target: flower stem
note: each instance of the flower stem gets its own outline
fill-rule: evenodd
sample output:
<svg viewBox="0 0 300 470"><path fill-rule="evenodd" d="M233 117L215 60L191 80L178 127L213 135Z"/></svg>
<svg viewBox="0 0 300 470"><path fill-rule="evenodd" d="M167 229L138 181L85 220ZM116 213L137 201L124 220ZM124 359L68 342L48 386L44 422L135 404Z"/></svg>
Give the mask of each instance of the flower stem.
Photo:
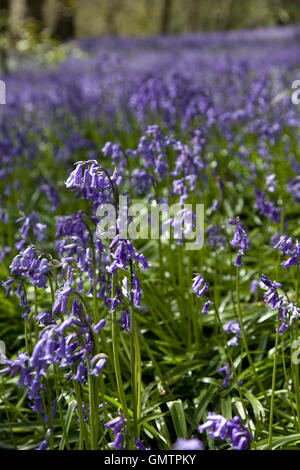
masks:
<svg viewBox="0 0 300 470"><path fill-rule="evenodd" d="M131 308L130 323L130 343L131 365L131 384L132 394L133 410L134 432L134 436L137 440L139 437L139 428L138 423L140 419L141 409L141 364L140 349L138 333L134 309L133 294L132 295L133 283L133 278L132 261L130 261L130 269L131 287L130 304Z"/></svg>
<svg viewBox="0 0 300 470"><path fill-rule="evenodd" d="M118 344L118 333L117 331L118 325L116 321L116 313L114 308L112 315L112 335L113 353L113 357L115 372L118 391L119 397L122 407L122 409L126 419L129 417L128 412L127 404L124 390L123 385L120 367L119 357ZM116 284L115 273L112 276L112 300L115 296L115 290Z"/></svg>
<svg viewBox="0 0 300 470"><path fill-rule="evenodd" d="M232 356L230 350L230 349L227 343L227 339L224 332L218 309L215 303L214 301L214 303L215 313L223 339L225 347L225 349L235 380L237 389L242 405L244 411L245 417L248 417L248 413L245 404L240 385L238 377L235 368Z"/></svg>
<svg viewBox="0 0 300 470"><path fill-rule="evenodd" d="M246 353L249 363L249 364L253 371L254 376L258 385L266 400L268 401L268 399L264 388L260 380L254 365L249 349L243 322L241 307L240 300L240 284L239 269L237 266L236 275L236 292L238 311L238 316L242 334L243 341Z"/></svg>
<svg viewBox="0 0 300 470"><path fill-rule="evenodd" d="M83 405L81 396L80 387L77 381L73 380L73 383L78 412L79 417L80 429L80 441L79 450L83 450L83 446L85 442L85 446L87 450L88 448L88 436L86 424L84 420L83 411Z"/></svg>
<svg viewBox="0 0 300 470"><path fill-rule="evenodd" d="M275 348L273 364L272 384L272 388L271 403L270 408L269 429L269 450L272 450L272 439L273 425L274 405L275 401L276 379L277 357L278 350L279 336L279 323L280 319L279 316L279 312L278 314L276 331Z"/></svg>

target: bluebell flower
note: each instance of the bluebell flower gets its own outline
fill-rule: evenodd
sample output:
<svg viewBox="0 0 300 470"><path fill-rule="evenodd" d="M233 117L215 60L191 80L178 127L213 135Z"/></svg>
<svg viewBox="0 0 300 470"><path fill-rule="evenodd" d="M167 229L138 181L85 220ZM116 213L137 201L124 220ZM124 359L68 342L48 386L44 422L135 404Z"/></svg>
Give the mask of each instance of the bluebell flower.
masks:
<svg viewBox="0 0 300 470"><path fill-rule="evenodd" d="M250 443L253 437L249 430L241 424L240 418L236 416L232 419L227 419L222 416L215 413L208 413L208 414L206 423L198 427L199 432L202 433L207 429L209 436L215 440L218 439L225 440L229 442L235 450L248 450L250 446Z"/></svg>
<svg viewBox="0 0 300 470"><path fill-rule="evenodd" d="M201 274L197 274L193 279L192 291L196 294L198 298L201 298L207 290L209 286L207 282L206 282L204 278Z"/></svg>
<svg viewBox="0 0 300 470"><path fill-rule="evenodd" d="M271 220L277 224L279 224L281 219L281 208L276 206L274 202L266 200L266 196L265 192L261 191L256 188L255 189L255 193L256 199L255 208L259 209L259 213L266 216L271 219Z"/></svg>
<svg viewBox="0 0 300 470"><path fill-rule="evenodd" d="M136 439L135 441L135 445L138 450L150 450L150 448L146 448L140 439Z"/></svg>
<svg viewBox="0 0 300 470"><path fill-rule="evenodd" d="M99 354L95 356L94 356L91 361L91 367L90 374L96 377L98 377L100 373L104 368L106 365L106 356L103 354Z"/></svg>
<svg viewBox="0 0 300 470"><path fill-rule="evenodd" d="M281 324L279 328L279 333L282 334L294 323L297 318L300 318L300 308L296 307L293 303L288 301L284 296L278 294L277 289L282 287L282 285L276 281L272 281L262 274L261 279L264 285L268 290L264 294L264 299L267 304L271 306L271 308L275 310L279 309Z"/></svg>
<svg viewBox="0 0 300 470"><path fill-rule="evenodd" d="M230 379L232 375L232 372L229 365L227 363L226 365L220 368L219 368L218 372L221 374L225 374L225 377L223 381L222 386L224 388L228 388L228 384Z"/></svg>
<svg viewBox="0 0 300 470"><path fill-rule="evenodd" d="M228 345L231 346L237 347L239 343L239 339L241 335L241 330L240 323L238 322L233 322L231 319L223 328L223 329L226 333L230 333L234 335L228 342Z"/></svg>
<svg viewBox="0 0 300 470"><path fill-rule="evenodd" d="M194 450L204 450L204 446L202 442L197 438L186 439L182 438L178 438L171 448L174 450L187 450L185 451Z"/></svg>
<svg viewBox="0 0 300 470"><path fill-rule="evenodd" d="M213 305L213 302L212 301L209 301L205 302L205 303L203 307L202 312L204 315L208 313L208 310L211 305Z"/></svg>
<svg viewBox="0 0 300 470"><path fill-rule="evenodd" d="M300 244L298 239L293 240L293 238L287 235L282 235L279 240L274 246L274 248L281 251L284 256L288 255L289 258L280 264L284 267L288 269L293 266L300 266Z"/></svg>
<svg viewBox="0 0 300 470"><path fill-rule="evenodd" d="M242 226L238 217L235 219L228 219L229 224L234 226L235 228L233 239L229 243L234 247L239 249L234 265L238 267L242 267L242 256L249 248L249 240L247 234L245 230Z"/></svg>

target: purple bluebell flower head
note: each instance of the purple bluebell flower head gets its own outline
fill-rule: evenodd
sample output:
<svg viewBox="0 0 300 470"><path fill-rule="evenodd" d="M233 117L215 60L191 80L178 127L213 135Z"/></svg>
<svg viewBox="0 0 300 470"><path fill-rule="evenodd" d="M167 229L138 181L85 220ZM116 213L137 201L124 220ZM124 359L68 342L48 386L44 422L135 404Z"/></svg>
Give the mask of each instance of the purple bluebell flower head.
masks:
<svg viewBox="0 0 300 470"><path fill-rule="evenodd" d="M219 368L218 372L221 374L225 374L225 377L223 381L222 386L224 388L228 388L228 384L230 379L232 375L232 372L229 365L227 363L226 365L220 368Z"/></svg>
<svg viewBox="0 0 300 470"><path fill-rule="evenodd" d="M207 429L209 436L213 438L214 440L219 439L228 441L232 446L234 450L248 450L250 446L250 443L253 437L249 430L244 426L240 423L240 418L236 416L232 419L227 419L222 416L215 413L208 413L208 414L206 423L198 427L199 432L202 433Z"/></svg>
<svg viewBox="0 0 300 470"><path fill-rule="evenodd" d="M240 324L239 322L233 322L231 319L223 328L223 330L227 333L232 333L232 334L240 336L241 335L241 331Z"/></svg>
<svg viewBox="0 0 300 470"><path fill-rule="evenodd" d="M109 447L112 447L117 450L122 450L123 448L123 436L122 432L118 432L115 437L115 438L113 442L108 444Z"/></svg>
<svg viewBox="0 0 300 470"><path fill-rule="evenodd" d="M96 355L91 361L91 367L90 374L96 377L98 377L100 373L104 368L106 364L106 356L103 354L98 354L100 355Z"/></svg>
<svg viewBox="0 0 300 470"><path fill-rule="evenodd" d="M293 240L293 238L287 235L282 235L279 240L274 246L274 248L281 251L283 256L289 256L289 258L280 264L284 267L283 268L289 269L293 266L300 266L300 244L298 239Z"/></svg>
<svg viewBox="0 0 300 470"><path fill-rule="evenodd" d="M123 309L121 317L121 322L122 326L126 331L130 333L130 313Z"/></svg>
<svg viewBox="0 0 300 470"><path fill-rule="evenodd" d="M253 295L256 292L259 287L259 282L257 280L253 280L251 283L250 290Z"/></svg>
<svg viewBox="0 0 300 470"><path fill-rule="evenodd" d="M271 220L277 224L279 224L281 219L281 209L280 207L276 207L275 203L266 199L266 193L255 188L255 193L256 199L255 208L259 209L259 213L262 215L266 216Z"/></svg>
<svg viewBox="0 0 300 470"><path fill-rule="evenodd" d="M120 416L117 417L106 423L104 425L105 428L110 428L113 434L118 434L116 433L120 432L123 427L124 423L124 417Z"/></svg>
<svg viewBox="0 0 300 470"><path fill-rule="evenodd" d="M279 333L282 334L294 323L297 318L300 318L300 309L291 302L285 299L284 295L279 295L277 289L282 287L282 285L276 281L272 281L263 274L262 273L261 280L264 285L268 290L264 294L264 299L266 304L270 305L273 310L279 310L280 316L281 324L279 328Z"/></svg>
<svg viewBox="0 0 300 470"><path fill-rule="evenodd" d="M228 342L228 345L231 346L237 347L239 343L239 339L241 335L241 330L240 323L238 322L233 322L231 319L223 328L224 331L229 334L230 333L234 335Z"/></svg>
<svg viewBox="0 0 300 470"><path fill-rule="evenodd" d="M212 301L209 301L205 302L205 303L203 307L202 312L205 316L208 312L208 310L211 305L213 305L213 302Z"/></svg>
<svg viewBox="0 0 300 470"><path fill-rule="evenodd" d="M18 277L25 277L29 279L33 285L42 288L46 287L47 281L48 280L47 276L49 269L48 262L46 258L36 258L33 248L30 246L27 248L14 258L10 266L11 272L11 276Z"/></svg>
<svg viewBox="0 0 300 470"><path fill-rule="evenodd" d="M93 331L98 334L99 333L101 329L103 329L106 323L106 321L107 320L103 319L101 320L95 325L93 325Z"/></svg>
<svg viewBox="0 0 300 470"><path fill-rule="evenodd" d="M277 291L278 287L279 288L283 286L278 282L269 280L263 273L260 278L262 282L268 289L264 294L264 298L266 303L270 305L273 309L277 309L281 307L282 305L283 300L283 296L280 296Z"/></svg>
<svg viewBox="0 0 300 470"><path fill-rule="evenodd" d="M135 441L135 445L138 450L150 450L150 448L146 448L140 439L136 439Z"/></svg>
<svg viewBox="0 0 300 470"><path fill-rule="evenodd" d="M229 219L228 222L229 224L234 226L235 228L233 239L230 242L231 246L238 249L239 250L234 264L238 267L242 267L242 256L249 248L249 240L247 234L245 230L242 226L238 217L235 219Z"/></svg>
<svg viewBox="0 0 300 470"><path fill-rule="evenodd" d="M196 294L198 298L201 298L207 290L209 286L205 279L204 278L201 274L197 274L193 279L192 291Z"/></svg>
<svg viewBox="0 0 300 470"><path fill-rule="evenodd" d="M204 446L202 442L197 438L186 439L182 438L178 438L171 448L174 450L188 450L186 451L193 450L204 450Z"/></svg>
<svg viewBox="0 0 300 470"><path fill-rule="evenodd" d="M227 242L227 238L223 232L223 227L219 226L210 225L206 230L207 238L207 244L212 246L214 249L218 247L223 251L226 247Z"/></svg>

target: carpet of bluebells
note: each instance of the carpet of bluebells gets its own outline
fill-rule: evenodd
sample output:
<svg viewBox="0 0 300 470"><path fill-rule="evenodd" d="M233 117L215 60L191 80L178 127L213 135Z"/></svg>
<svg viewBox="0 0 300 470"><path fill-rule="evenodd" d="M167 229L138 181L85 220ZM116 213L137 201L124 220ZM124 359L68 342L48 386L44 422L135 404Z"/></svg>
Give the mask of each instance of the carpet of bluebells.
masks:
<svg viewBox="0 0 300 470"><path fill-rule="evenodd" d="M300 78L300 28L285 28L264 30L144 39L87 39L80 42L81 56L74 54L52 67L46 67L38 56L26 61L5 77L8 103L0 107L0 338L6 347L0 363L0 449L40 449L195 450L300 449L299 331L300 195L300 107L291 102L292 82ZM204 244L201 250L187 250L184 233L180 239L124 239L119 232L118 196L127 196L128 202L138 201L149 207L158 204L204 204ZM115 207L118 215L113 239L101 237L96 229L100 219L96 209L108 203Z"/></svg>

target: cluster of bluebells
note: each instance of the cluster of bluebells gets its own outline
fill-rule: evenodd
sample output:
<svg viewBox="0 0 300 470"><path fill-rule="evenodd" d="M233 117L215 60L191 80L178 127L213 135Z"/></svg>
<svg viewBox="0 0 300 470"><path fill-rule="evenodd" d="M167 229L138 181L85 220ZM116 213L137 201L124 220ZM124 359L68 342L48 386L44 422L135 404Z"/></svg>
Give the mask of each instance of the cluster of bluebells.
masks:
<svg viewBox="0 0 300 470"><path fill-rule="evenodd" d="M126 431L125 422L126 422L124 416L121 415L104 424L105 429L110 429L112 433L115 437L113 442L109 444L109 448L110 446L116 450L123 450L125 446L125 435Z"/></svg>
<svg viewBox="0 0 300 470"><path fill-rule="evenodd" d="M250 444L253 437L249 430L241 424L240 418L236 416L232 419L227 419L221 415L214 413L210 412L207 417L207 421L202 425L200 425L198 429L200 433L207 431L210 437L216 440L225 440L231 445L234 450L247 450L250 448Z"/></svg>
<svg viewBox="0 0 300 470"><path fill-rule="evenodd" d="M227 243L227 238L225 234L224 235L224 231L223 227L216 225L209 225L207 229L206 230L207 237L206 241L208 245L209 245L214 249L218 248L218 246L221 250L225 250Z"/></svg>
<svg viewBox="0 0 300 470"><path fill-rule="evenodd" d="M123 450L127 448L127 439L126 420L123 415L120 415L115 418L111 420L104 424L105 429L110 429L111 433L115 436L113 442L109 443L108 446L113 449L118 450ZM133 443L137 450L150 450L146 448L140 439L135 439Z"/></svg>
<svg viewBox="0 0 300 470"><path fill-rule="evenodd" d="M286 186L287 191L291 194L294 200L295 204L298 204L300 201L300 177L298 174L293 180L289 182Z"/></svg>
<svg viewBox="0 0 300 470"><path fill-rule="evenodd" d="M138 122L145 131L135 149L124 150L119 143L107 142L102 149L103 156L117 168L111 176L94 158L95 153L88 153L90 160L78 162L66 181L66 187L92 206L93 214L88 216L84 211L56 217L56 250L59 258L54 269L48 258L28 243L44 241L48 231L36 212L27 213L19 203L23 215L16 222L21 224L17 234L15 247L19 252L10 265L10 278L3 283L8 296L10 292L19 297L26 321L35 320L39 328L39 335L32 351L20 352L14 361L6 359L2 371L14 377L19 373L19 385L26 389L34 410L44 414L44 421L49 420L42 399L48 372L55 366L65 373L68 379L85 386L89 374L97 378L105 368L107 357L93 352L93 341L105 326L107 319L95 320L80 301L94 295L113 313L120 306L122 327L130 333L130 315L127 309L127 299L137 308L141 308L142 290L138 275L139 269L146 270L150 265L143 254L137 252L131 242L116 236L107 254L93 229L98 220L95 214L99 205L114 202L116 187L123 184L128 170L131 195L149 196L153 192L158 200L162 199L162 188L168 183L169 195L183 203L209 189L208 177L217 180L222 193L209 209L211 214L218 215L224 196L224 182L218 173L220 161L214 156L214 166L208 163L210 154L216 154L214 135L224 136L228 149L236 149L241 163L257 174L258 166L250 164L250 150L246 144L249 131L258 137L258 156L263 159L263 167L266 172L266 191L275 194L277 187L276 175L272 173L270 147L280 139L283 126L299 127L296 111L285 105L267 107L272 101L272 95L265 83L281 63L288 71L296 63L298 48L283 45L275 51L271 34L270 41L271 59L267 61L260 45L244 62L238 53L230 59L222 56L212 62L210 54L203 53L199 63L198 50L217 49L215 44L231 45L243 38L243 46L252 51L253 40L239 33L232 38L212 36L211 46L194 37L197 48L190 48L190 38L153 40L148 45L160 46L163 51L162 58L153 60L151 47L146 46L144 67L137 67L132 42L119 43L128 53L123 63L120 56L116 67L102 53L91 60L66 62L59 70L42 76L43 86L31 86L40 80L34 71L18 76L7 77L15 91L7 114L1 115L0 138L0 181L5 201L1 197L0 220L2 225L9 226L8 200L13 191L23 196L21 180L11 181L24 168L29 179L41 152L41 139L55 131L56 138L50 153L55 154L55 164L63 169L71 163L78 151L95 151L96 144L80 134L79 126L86 117L90 122L115 124L120 119L129 133ZM210 414L207 423L200 428L209 429L213 438L225 439L237 449L248 449L251 437L238 418L227 420L220 415ZM267 304L280 311L281 333L299 317L299 309L277 292L282 285L263 276L261 280L268 289L264 296ZM31 305L27 297L26 283L43 290L48 288L50 275L54 285L54 300L50 309L31 315ZM285 268L299 265L299 242L284 234L274 246L288 258L281 264ZM270 194L255 188L256 209L278 225L282 211L269 199ZM238 249L235 266L242 267L242 257L249 247L247 233L237 218L228 222L236 228L231 246ZM126 421L120 416L104 425L116 436L111 447L119 450L125 447ZM226 249L227 240L222 225L209 225L207 243L213 248ZM50 202L52 211L57 211L60 201L54 186L45 180L37 188L37 194L44 193ZM173 449L200 450L204 445L197 439L178 439ZM197 274L193 281L192 289L200 299L207 293L208 284L201 274ZM231 321L223 329L233 336L227 344L237 347L240 336L240 324ZM296 204L300 199L300 181L297 175L286 186ZM177 140L172 133L179 126L183 130L189 130L190 142ZM194 214L182 208L181 219L171 221L173 228L186 216L191 216L190 231L194 226ZM288 154L291 149L286 141L285 151L296 174L300 171L296 159ZM227 388L231 373L227 364L218 371L226 375L222 386ZM147 125L153 117L159 117L167 131L166 136L158 125ZM13 248L13 244L0 248L0 262ZM74 87L73 72L74 64L81 78ZM49 447L49 429L39 449ZM179 50L182 61L175 61L171 50ZM212 303L209 299L203 306L202 313L207 314ZM111 295L112 277L116 278L115 295ZM54 417L57 408L54 401L50 409ZM260 70L259 77L252 77L250 71ZM57 87L62 90L57 107ZM135 446L143 450L143 444L137 439ZM119 63L126 65L121 76ZM282 36L290 39L289 33L281 32ZM4 244L9 230L4 230ZM199 69L203 77L199 86ZM222 100L225 89L228 100ZM31 109L37 118L32 121ZM129 158L135 167L128 165Z"/></svg>
<svg viewBox="0 0 300 470"><path fill-rule="evenodd" d="M7 359L5 362L5 368L1 370L1 373L9 373L12 378L18 373L20 374L19 386L26 387L29 399L33 401L32 409L37 412L44 413L42 393L45 387L45 379L50 366L56 366L64 370L69 377L81 384L85 384L87 380L89 363L89 373L97 378L106 364L106 356L102 354L93 355L93 331L99 332L104 325L92 325L89 318L84 312L79 299L75 298L72 303L72 308L70 314L62 321L55 311L52 315L45 312L38 314L37 321L42 323L44 327L40 333L31 355L20 353L16 360L12 361Z"/></svg>
<svg viewBox="0 0 300 470"><path fill-rule="evenodd" d="M223 329L227 334L231 334L230 333L234 336L226 343L230 346L238 346L240 337L241 337L241 329L240 324L239 322L235 322L231 320L223 327Z"/></svg>
<svg viewBox="0 0 300 470"><path fill-rule="evenodd" d="M66 279L69 284L74 284L74 265L79 275L78 286L78 290L83 292L83 279L89 280L89 294L93 292L95 286L102 284L97 296L104 298L105 286L105 277L103 273L104 268L99 271L99 276L95 277L95 272L93 268L93 263L100 264L100 257L104 265L107 257L103 253L102 244L97 235L91 236L86 219L86 214L79 210L78 212L67 216L60 216L56 218L56 238L60 238L56 243L56 250L61 259L62 273L66 273ZM93 225L96 221L94 217L90 217Z"/></svg>
<svg viewBox="0 0 300 470"><path fill-rule="evenodd" d="M48 260L43 255L37 256L36 251L33 246L29 246L19 253L13 260L10 266L10 273L11 277L6 281L2 281L2 285L6 288L6 296L8 296L12 290L13 285L17 284L17 288L13 293L20 298L20 306L24 307L24 312L23 317L27 319L31 311L30 303L27 298L26 289L26 280L36 287L41 288L45 288L48 280L48 275L50 271Z"/></svg>
<svg viewBox="0 0 300 470"><path fill-rule="evenodd" d="M15 244L16 250L22 250L30 239L31 231L37 243L43 242L47 236L47 226L39 221L39 216L36 212L32 212L32 213L28 215L24 215L16 220L16 223L23 223L19 230L20 238ZM19 208L24 212L24 208L23 204L19 204Z"/></svg>
<svg viewBox="0 0 300 470"><path fill-rule="evenodd" d="M86 424L88 421L88 416L90 409L89 405L86 410L86 408L84 404L82 404L82 414L83 420ZM76 403L73 408L72 411L74 414L78 408L78 404ZM99 410L102 410L103 408L103 404L100 404L99 406ZM77 422L80 423L80 418L78 415ZM108 403L106 401L105 405L106 407Z"/></svg>
<svg viewBox="0 0 300 470"><path fill-rule="evenodd" d="M142 291L138 277L133 269L135 267L141 267L142 270L147 270L150 266L144 254L141 254L137 252L130 241L121 239L119 233L110 245L110 251L112 262L106 268L107 272L112 275L116 273L119 270L127 270L130 266L130 283L127 277L123 277L122 290L117 286L115 298L110 299L111 305L111 311L115 311L118 303L122 303L122 294L131 301L131 298L135 307L140 308Z"/></svg>
<svg viewBox="0 0 300 470"><path fill-rule="evenodd" d="M193 279L192 291L195 293L196 293L197 297L200 298L204 295L207 290L209 286L204 277L200 274L196 274L196 275Z"/></svg>
<svg viewBox="0 0 300 470"><path fill-rule="evenodd" d="M259 209L259 213L267 217L274 222L274 223L279 224L281 219L281 208L276 206L274 202L267 200L266 201L266 196L265 192L261 191L256 188L255 189L255 195L256 197L255 208Z"/></svg>
<svg viewBox="0 0 300 470"><path fill-rule="evenodd" d="M65 183L66 187L77 192L77 197L87 200L92 201L93 206L96 210L99 205L112 200L110 198L111 182L100 164L95 160L88 160L86 161L80 161L76 163L76 168L71 173ZM112 175L112 180L115 178Z"/></svg>
<svg viewBox="0 0 300 470"><path fill-rule="evenodd" d="M300 308L296 307L293 303L288 301L283 294L278 294L278 289L282 288L282 284L275 281L271 281L263 273L260 278L264 286L267 290L264 294L264 299L267 304L270 305L273 310L279 310L281 324L279 328L279 333L282 334L294 323L297 318L300 318Z"/></svg>
<svg viewBox="0 0 300 470"><path fill-rule="evenodd" d="M226 365L219 368L218 372L225 375L224 379L222 383L222 387L224 388L228 388L229 381L232 375L232 372L230 368L229 364L226 364Z"/></svg>
<svg viewBox="0 0 300 470"><path fill-rule="evenodd" d="M240 221L239 217L234 218L236 219L228 219L228 224L233 225L235 229L233 238L230 242L231 246L235 248L238 248L238 253L235 262L235 266L240 267L242 266L242 256L249 248L249 240L247 234Z"/></svg>
<svg viewBox="0 0 300 470"><path fill-rule="evenodd" d="M300 244L298 240L291 237L285 234L280 237L279 241L275 244L274 248L281 251L283 256L288 256L288 258L280 264L285 268L289 269L293 266L300 266Z"/></svg>
<svg viewBox="0 0 300 470"><path fill-rule="evenodd" d="M89 375L97 378L106 366L107 355L96 352L95 343L107 320L103 318L96 322L86 303L88 296L96 293L96 298L102 298L104 307L110 307L111 312L116 310L118 304L122 304L121 326L130 333L130 315L127 311L125 297L137 308L140 308L142 291L136 271L140 269L145 270L151 267L143 253L137 252L130 241L121 239L118 233L106 254L94 228L98 218L81 210L76 213L57 217L56 222L56 249L60 259L56 260L30 245L18 254L11 263L11 278L3 283L7 297L16 283L17 287L13 293L21 298L20 306L25 307L24 319L34 321L40 326L40 331L32 352L20 353L13 362L6 358L0 374L8 374L12 377L19 375L19 386L25 388L33 411L40 413L48 420L43 393L48 387L47 381L55 367L63 371L68 381L72 380L82 385L87 383ZM95 160L78 163L66 182L66 187L77 190L77 195L91 202L93 211L98 204L115 199L114 174L111 179L109 175ZM51 311L40 311L29 317L31 306L27 298L25 285L29 282L36 288L46 289L50 284L53 299ZM116 436L112 446L117 449L124 448L125 442L123 438L126 426L124 419L121 417L106 424ZM120 271L127 272L130 267L130 277L124 276L121 288L118 279L114 298L110 298L107 292L111 287L111 277ZM29 233L31 218L23 219L22 232L25 240ZM47 435L40 448L47 448L49 439ZM144 445L138 439L135 444L137 448L142 449ZM86 292L84 286L90 281L90 289ZM53 417L57 409L53 407Z"/></svg>
<svg viewBox="0 0 300 470"><path fill-rule="evenodd" d="M158 125L152 125L147 127L144 135L140 138L137 150L137 154L141 156L143 161L142 167L146 170L147 173L141 173L141 177L147 174L150 176L149 183L152 179L152 185L157 177L159 181L163 180L167 173L169 168L167 157L167 149L169 145L173 143L172 139L164 135ZM140 171L136 168L133 176L138 176Z"/></svg>
<svg viewBox="0 0 300 470"><path fill-rule="evenodd" d="M192 291L196 294L198 298L204 297L203 296L209 287L209 284L201 274L197 274L193 279ZM207 314L209 309L213 304L213 302L209 300L207 300L204 304L202 309L202 313L205 315Z"/></svg>

